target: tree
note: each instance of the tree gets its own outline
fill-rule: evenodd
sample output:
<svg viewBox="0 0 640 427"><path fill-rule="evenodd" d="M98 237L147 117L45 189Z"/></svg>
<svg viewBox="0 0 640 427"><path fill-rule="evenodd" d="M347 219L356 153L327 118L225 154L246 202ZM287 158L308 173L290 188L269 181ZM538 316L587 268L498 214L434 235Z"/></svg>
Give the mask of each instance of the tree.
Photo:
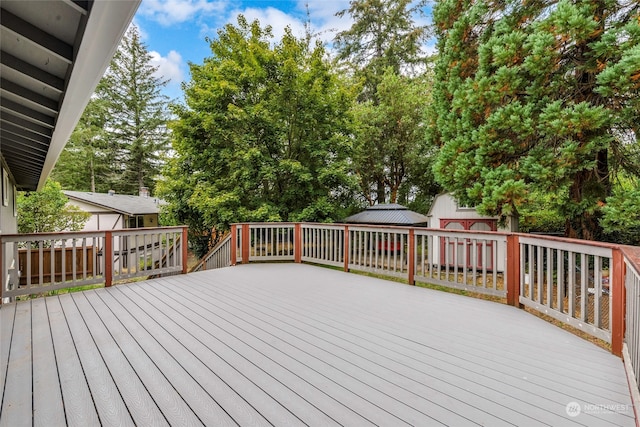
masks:
<svg viewBox="0 0 640 427"><path fill-rule="evenodd" d="M115 172L117 177L113 185L114 190L130 194L137 192L140 187L155 188L155 180L160 172L169 143L166 124L168 119L168 98L160 92L167 82L156 76L157 68L151 65L151 57L145 45L140 39L139 31L135 25L126 32L105 76L104 96L109 100L109 119L107 131L109 139L115 149Z"/></svg>
<svg viewBox="0 0 640 427"><path fill-rule="evenodd" d="M74 132L54 171L54 175L64 187L76 190L106 191L112 189L122 193L134 194L142 187L148 187L153 193L155 186L155 181L164 163L169 144L166 124L168 119L168 98L160 92L167 82L155 75L158 69L151 64L151 57L140 37L137 27L132 26L126 33L107 70Z"/></svg>
<svg viewBox="0 0 640 427"><path fill-rule="evenodd" d="M89 102L61 155L53 171L51 178L65 188L72 189L78 191L105 192L109 190L108 178L109 174L109 165L107 156L108 150L108 143L105 136L105 126L107 122L107 112L106 99L100 96L100 85L94 96Z"/></svg>
<svg viewBox="0 0 640 427"><path fill-rule="evenodd" d="M430 180L427 168L421 168L420 164L431 157L423 151L424 130L422 126L430 88L432 83L426 74L417 78L411 78L399 75L389 68L376 89L378 102L368 101L357 104L354 109L356 127L354 153L354 163L360 183L362 193L369 204L389 202L396 203L401 192L408 202L410 188L402 189L403 186L427 187ZM410 176L414 180L409 184Z"/></svg>
<svg viewBox="0 0 640 427"><path fill-rule="evenodd" d="M86 222L90 218L90 214L81 210L75 206L67 205L68 200L62 191L60 184L48 179L41 191L33 192L19 193L17 202L18 214L18 233L25 233L55 232L66 231L76 231L81 230Z"/></svg>
<svg viewBox="0 0 640 427"><path fill-rule="evenodd" d="M261 28L258 21L249 23L240 15L237 26L229 24L219 31L217 39L209 41L213 53L202 65L190 64L192 80L184 86L186 106L175 106L176 121L171 124L175 155L165 170L160 194L170 203L168 215L178 221L187 223L196 237L209 236L211 229L224 230L233 222L252 221L327 221L342 218L346 206L351 202L354 180L350 173L348 111L354 97L332 70L325 58L325 49L319 44L313 46L306 40L297 40L288 28L281 41L271 44L271 27Z"/></svg>
<svg viewBox="0 0 640 427"><path fill-rule="evenodd" d="M640 67L638 3L612 0L596 1L523 2L512 0L497 2L443 0L434 10L440 56L436 68L433 117L429 132L430 141L442 146L434 169L437 179L463 203L477 206L482 213L506 217L515 214L537 194L554 192L559 195L552 206L565 220L565 233L571 237L598 239L601 235L599 220L606 198L611 192L611 178L620 168L638 172L638 157L625 156L637 145L636 136L640 113L638 108Z"/></svg>
<svg viewBox="0 0 640 427"><path fill-rule="evenodd" d="M425 56L421 49L428 34L426 26L415 25L414 16L422 13L426 0L415 2L411 0L352 0L348 9L338 12L337 16L342 17L348 13L354 22L350 29L338 33L334 41L338 60L347 62L356 77L364 81L363 91L360 100L370 100L377 104L377 89L385 73L390 68L395 75L417 66L420 71L424 69Z"/></svg>
<svg viewBox="0 0 640 427"><path fill-rule="evenodd" d="M431 152L422 144L423 136L422 124L424 107L427 103L431 81L422 47L428 33L426 26L417 25L414 21L415 16L421 14L426 1L356 0L350 2L350 7L337 14L341 17L348 13L354 21L350 29L339 33L335 40L338 61L342 61L363 86L359 98L360 104L354 107L357 127L354 144L354 164L360 183L362 196L371 205L377 203L396 202L399 192L407 202L414 193L424 194L433 188L428 174L419 172L419 162L426 163L417 155L420 148L422 156ZM410 178L417 176L412 185L408 185Z"/></svg>

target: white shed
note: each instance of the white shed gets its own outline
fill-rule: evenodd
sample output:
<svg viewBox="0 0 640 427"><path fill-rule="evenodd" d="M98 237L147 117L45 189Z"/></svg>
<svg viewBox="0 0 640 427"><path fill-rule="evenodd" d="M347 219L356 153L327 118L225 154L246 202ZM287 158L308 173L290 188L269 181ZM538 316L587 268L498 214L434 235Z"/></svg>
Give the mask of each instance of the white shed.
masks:
<svg viewBox="0 0 640 427"><path fill-rule="evenodd" d="M486 231L496 231L507 232L511 231L511 223L509 220L506 225L501 227L499 226L497 217L485 216L479 214L474 207L460 206L451 193L441 193L435 198L428 215L430 228L453 230ZM486 256L490 259L495 258L495 266L498 271L505 271L506 244L499 243L495 253L492 244L487 244L486 249ZM437 260L444 257L438 245L434 245L432 259ZM462 254L458 254L458 259L464 259ZM472 260L468 253L466 259ZM492 261L489 265L493 265Z"/></svg>

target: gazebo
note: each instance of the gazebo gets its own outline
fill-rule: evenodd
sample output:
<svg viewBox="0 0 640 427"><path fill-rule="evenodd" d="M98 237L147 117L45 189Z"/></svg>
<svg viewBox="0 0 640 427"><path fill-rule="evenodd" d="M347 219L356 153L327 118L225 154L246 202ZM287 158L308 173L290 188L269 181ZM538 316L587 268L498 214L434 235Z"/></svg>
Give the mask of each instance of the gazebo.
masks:
<svg viewBox="0 0 640 427"><path fill-rule="evenodd" d="M422 214L410 210L406 207L398 204L379 204L368 207L363 211L348 217L343 220L347 223L385 225L408 226L406 225L423 226L427 226L429 221L428 217Z"/></svg>
<svg viewBox="0 0 640 427"><path fill-rule="evenodd" d="M368 207L363 211L343 219L345 223L358 224L396 226L428 226L429 218L426 216L410 210L406 207L398 204L379 204ZM378 249L386 252L396 253L401 252L403 242L396 240L392 241L388 239L385 233L381 233L380 239L378 242Z"/></svg>

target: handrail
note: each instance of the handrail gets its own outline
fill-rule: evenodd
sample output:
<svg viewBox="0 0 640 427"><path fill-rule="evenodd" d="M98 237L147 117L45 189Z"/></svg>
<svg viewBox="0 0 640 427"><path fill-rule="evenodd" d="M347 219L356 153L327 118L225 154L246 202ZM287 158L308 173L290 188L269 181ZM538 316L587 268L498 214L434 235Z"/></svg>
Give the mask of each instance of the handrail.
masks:
<svg viewBox="0 0 640 427"><path fill-rule="evenodd" d="M189 272L194 272L219 268L226 267L231 265L231 255L230 251L231 237L231 233L227 232L222 237L218 243L192 268L191 268Z"/></svg>
<svg viewBox="0 0 640 427"><path fill-rule="evenodd" d="M0 234L0 303L7 302L14 297L46 293L66 288L98 284L109 286L116 280L155 275L186 273L186 227L179 226L119 230L21 234ZM168 265L157 262L168 255ZM10 265L9 272L4 269Z"/></svg>

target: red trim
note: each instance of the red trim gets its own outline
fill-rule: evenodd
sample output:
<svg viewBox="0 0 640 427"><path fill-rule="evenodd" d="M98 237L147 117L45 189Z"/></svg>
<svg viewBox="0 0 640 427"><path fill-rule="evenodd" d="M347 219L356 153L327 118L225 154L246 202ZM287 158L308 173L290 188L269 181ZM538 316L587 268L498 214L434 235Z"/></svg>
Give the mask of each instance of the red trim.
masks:
<svg viewBox="0 0 640 427"><path fill-rule="evenodd" d="M613 250L613 270L610 276L612 297L612 310L611 315L612 319L611 326L611 352L617 356L622 357L622 352L624 340L625 318L625 286L624 282L625 266L622 252L617 248Z"/></svg>
<svg viewBox="0 0 640 427"><path fill-rule="evenodd" d="M237 225L233 224L232 226L231 224L231 233L230 237L231 241L231 252L230 256L231 260L230 261L232 266L235 266L237 263Z"/></svg>
<svg viewBox="0 0 640 427"><path fill-rule="evenodd" d="M520 290L520 250L519 237L516 235L507 236L507 246L506 250L507 264L506 278L507 282L507 304L516 307L521 307L519 302Z"/></svg>
<svg viewBox="0 0 640 427"><path fill-rule="evenodd" d="M112 285L113 275L113 239L111 231L105 231L104 257L104 266L105 270L104 274L105 282L105 287L109 287Z"/></svg>

